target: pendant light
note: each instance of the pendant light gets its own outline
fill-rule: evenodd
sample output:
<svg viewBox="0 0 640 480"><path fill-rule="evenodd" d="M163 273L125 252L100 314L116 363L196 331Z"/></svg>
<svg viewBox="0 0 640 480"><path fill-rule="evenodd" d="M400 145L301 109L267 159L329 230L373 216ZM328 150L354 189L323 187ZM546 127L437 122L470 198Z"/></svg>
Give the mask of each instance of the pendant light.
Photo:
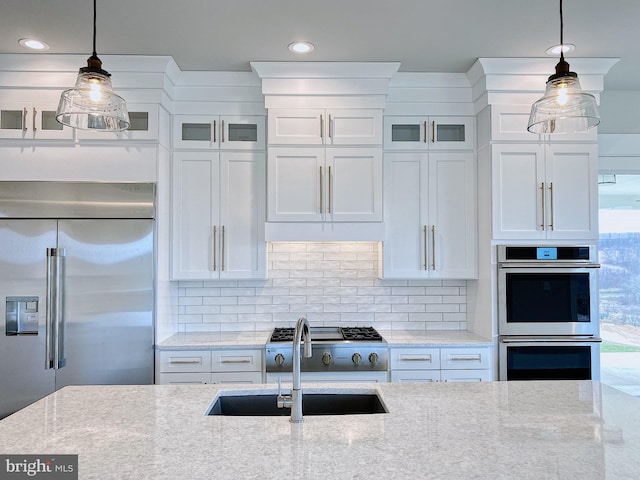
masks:
<svg viewBox="0 0 640 480"><path fill-rule="evenodd" d="M102 63L96 53L96 0L94 0L93 31L93 54L87 61L87 67L81 67L74 88L66 90L62 93L56 114L56 120L64 125L75 128L97 131L114 132L125 130L130 127L130 122L124 99L113 92L109 73L102 69Z"/></svg>
<svg viewBox="0 0 640 480"><path fill-rule="evenodd" d="M583 131L598 125L600 120L595 97L581 90L580 84L576 73L569 70L569 65L564 59L564 53L561 48L560 61L555 67L556 73L548 78L544 96L533 104L527 129L534 134L561 133L567 133ZM560 44L563 45L563 23L562 0L560 0Z"/></svg>

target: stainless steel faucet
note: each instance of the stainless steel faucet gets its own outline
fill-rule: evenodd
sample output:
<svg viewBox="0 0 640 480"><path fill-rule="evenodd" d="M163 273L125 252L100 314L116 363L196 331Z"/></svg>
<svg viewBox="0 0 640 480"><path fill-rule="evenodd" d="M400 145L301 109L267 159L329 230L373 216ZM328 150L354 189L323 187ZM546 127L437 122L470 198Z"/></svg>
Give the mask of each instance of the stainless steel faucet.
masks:
<svg viewBox="0 0 640 480"><path fill-rule="evenodd" d="M297 322L294 333L292 349L293 359L293 382L291 395L283 395L281 392L280 382L279 380L278 405L279 408L291 408L291 414L290 423L303 423L302 398L301 381L300 377L301 363L301 343L304 339L304 356L308 358L312 356L312 342L309 323L305 317L300 317Z"/></svg>

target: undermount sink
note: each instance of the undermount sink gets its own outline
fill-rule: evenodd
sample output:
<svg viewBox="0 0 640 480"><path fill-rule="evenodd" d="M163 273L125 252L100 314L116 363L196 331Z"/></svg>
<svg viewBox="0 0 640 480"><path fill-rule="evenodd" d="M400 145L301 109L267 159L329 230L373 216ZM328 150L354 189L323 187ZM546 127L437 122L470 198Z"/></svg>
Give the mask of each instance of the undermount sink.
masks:
<svg viewBox="0 0 640 480"><path fill-rule="evenodd" d="M348 415L389 413L376 391L371 390L359 391L328 391L316 392L303 390L303 412L304 416L323 415ZM239 416L288 416L292 414L290 408L277 408L277 393L266 392L262 389L249 392L237 392L229 391L220 393L206 413L208 415Z"/></svg>

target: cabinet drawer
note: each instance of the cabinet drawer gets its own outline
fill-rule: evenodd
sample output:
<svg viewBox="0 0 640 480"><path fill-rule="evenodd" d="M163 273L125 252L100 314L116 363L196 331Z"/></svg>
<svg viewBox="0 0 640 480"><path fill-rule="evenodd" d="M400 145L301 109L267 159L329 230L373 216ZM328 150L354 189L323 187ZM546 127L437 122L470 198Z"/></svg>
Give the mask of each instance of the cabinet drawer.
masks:
<svg viewBox="0 0 640 480"><path fill-rule="evenodd" d="M399 370L391 372L391 382L398 383L423 383L438 382L440 379L440 370Z"/></svg>
<svg viewBox="0 0 640 480"><path fill-rule="evenodd" d="M191 351L160 351L160 372L164 373L181 372L211 372L211 352L206 350L195 350Z"/></svg>
<svg viewBox="0 0 640 480"><path fill-rule="evenodd" d="M217 384L255 384L262 383L262 372L225 372L221 373L213 373L211 376L212 383Z"/></svg>
<svg viewBox="0 0 640 480"><path fill-rule="evenodd" d="M399 348L390 350L391 361L391 370L411 370L434 369L440 369L440 350L437 348Z"/></svg>
<svg viewBox="0 0 640 480"><path fill-rule="evenodd" d="M491 372L488 370L481 370L468 369L464 370L441 370L441 380L444 382L468 382L491 381Z"/></svg>
<svg viewBox="0 0 640 480"><path fill-rule="evenodd" d="M217 350L212 352L212 372L262 372L262 350Z"/></svg>
<svg viewBox="0 0 640 480"><path fill-rule="evenodd" d="M156 384L170 384L174 385L187 384L208 384L212 382L210 373L191 373L187 372L185 373L160 373L157 377Z"/></svg>
<svg viewBox="0 0 640 480"><path fill-rule="evenodd" d="M441 369L446 370L475 369L489 369L491 364L490 359L490 348L441 348Z"/></svg>

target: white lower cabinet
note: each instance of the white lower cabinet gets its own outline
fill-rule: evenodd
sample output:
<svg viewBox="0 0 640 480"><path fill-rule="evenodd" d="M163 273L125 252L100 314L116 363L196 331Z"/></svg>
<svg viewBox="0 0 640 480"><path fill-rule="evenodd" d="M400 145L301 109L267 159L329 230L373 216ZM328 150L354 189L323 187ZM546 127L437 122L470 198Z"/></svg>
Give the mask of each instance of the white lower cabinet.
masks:
<svg viewBox="0 0 640 480"><path fill-rule="evenodd" d="M263 379L262 368L263 349L234 349L227 348L223 349L185 350L156 350L156 384L210 384L239 383L262 383Z"/></svg>
<svg viewBox="0 0 640 480"><path fill-rule="evenodd" d="M391 347L390 352L390 381L400 383L421 382L490 381L492 377L491 372L491 347L411 347L395 348Z"/></svg>

